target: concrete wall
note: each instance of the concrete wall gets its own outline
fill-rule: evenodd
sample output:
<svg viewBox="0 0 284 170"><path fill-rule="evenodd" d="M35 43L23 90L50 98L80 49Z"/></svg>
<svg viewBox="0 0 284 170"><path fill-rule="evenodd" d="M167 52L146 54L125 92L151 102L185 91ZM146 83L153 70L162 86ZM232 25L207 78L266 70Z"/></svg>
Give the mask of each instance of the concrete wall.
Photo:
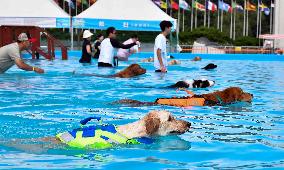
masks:
<svg viewBox="0 0 284 170"><path fill-rule="evenodd" d="M284 0L275 0L275 7L274 24L275 22L274 27L274 34L284 34ZM276 40L275 42L275 46L279 48L284 48L284 39L280 40Z"/></svg>

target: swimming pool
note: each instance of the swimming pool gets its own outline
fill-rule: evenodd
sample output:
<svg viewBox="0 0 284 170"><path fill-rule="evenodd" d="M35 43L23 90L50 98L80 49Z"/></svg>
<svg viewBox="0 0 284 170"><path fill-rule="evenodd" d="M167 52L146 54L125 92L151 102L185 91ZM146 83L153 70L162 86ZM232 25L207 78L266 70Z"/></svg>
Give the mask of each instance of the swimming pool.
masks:
<svg viewBox="0 0 284 170"><path fill-rule="evenodd" d="M37 60L28 62L46 69L46 74L42 75L22 71L14 67L5 74L0 75L0 142L6 142L16 138L34 138L54 135L63 131L78 127L80 120L92 115L101 116L104 122L118 124L122 124L134 121L154 109L165 109L171 111L176 117L192 122L191 131L177 137L162 137L153 145L122 146L105 150L85 151L55 148L47 150L29 149L17 149L0 144L0 169L17 168L50 169L72 169L76 168L87 169L91 168L104 169L183 169L260 169L264 168L279 169L284 168L284 128L283 124L284 102L284 64L282 56L271 56L273 61L262 60L262 56L258 55L251 58L235 55L233 59L226 55L218 56L211 55L202 56L203 60L199 62L193 62L187 59L193 57L185 54L177 57L183 62L180 66L169 66L169 73L165 75L154 73L152 63L139 63L148 70L145 75L128 79L114 79L80 76L79 73L91 73L112 74L132 63L140 61L139 57L133 56L130 61L120 64L117 69L97 69L96 64L83 66L77 62L79 58L73 57L66 61L57 60L53 61ZM185 92L159 88L187 78L199 78L203 77L217 81L213 88L192 90L197 94L210 92L232 86L238 86L255 95L252 104L242 104L227 106L180 108L164 106L130 107L109 104L113 101L128 98L144 101L153 101L158 97L183 96ZM211 62L217 64L218 68L212 71L205 71L200 68ZM144 88L151 85L157 88Z"/></svg>

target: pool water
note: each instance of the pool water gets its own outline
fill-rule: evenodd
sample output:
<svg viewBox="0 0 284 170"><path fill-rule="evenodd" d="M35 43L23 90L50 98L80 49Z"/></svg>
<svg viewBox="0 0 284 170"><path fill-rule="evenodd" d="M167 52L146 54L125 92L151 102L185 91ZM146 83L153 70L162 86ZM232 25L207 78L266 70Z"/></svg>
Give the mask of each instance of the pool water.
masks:
<svg viewBox="0 0 284 170"><path fill-rule="evenodd" d="M141 58L133 57L129 62L121 62L117 69L97 68L96 61L91 65L83 65L78 63L78 58L71 57L66 61L59 60L50 61L42 60L34 61L29 59L28 63L44 68L47 72L43 75L22 71L14 67L5 74L0 75L0 169L30 168L35 169L72 169L76 168L85 169L93 168L100 169L210 169L284 169L284 78L284 62L274 61L240 60L215 60L213 56L196 63L182 57L182 65L170 66L168 74L154 73L153 63L140 63ZM89 150L85 151L59 147L49 148L32 146L39 143L15 144L15 140L37 138L56 135L58 133L78 127L80 120L90 116L101 116L104 123L123 124L135 121L142 117L150 111L160 109L167 110L173 113L175 117L192 122L192 127L189 132L182 135L157 138L155 144L145 145L120 146L103 150ZM216 85L206 89L192 89L197 94L207 93L233 86L238 86L253 94L254 98L252 104L242 103L225 106L180 108L167 106L155 106L133 107L110 104L114 101L127 98L143 101L153 101L159 97L183 96L186 92L160 88L174 83L178 80L205 78L216 81ZM127 79L92 77L79 75L87 73L112 74L135 62L147 69L147 73L141 76ZM216 70L208 71L199 69L211 62L219 66Z"/></svg>

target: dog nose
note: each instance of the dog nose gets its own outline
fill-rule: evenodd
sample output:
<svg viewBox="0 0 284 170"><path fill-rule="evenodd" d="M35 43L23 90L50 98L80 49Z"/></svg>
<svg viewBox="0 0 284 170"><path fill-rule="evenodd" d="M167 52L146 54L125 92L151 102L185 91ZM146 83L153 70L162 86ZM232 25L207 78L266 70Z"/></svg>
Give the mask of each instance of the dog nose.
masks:
<svg viewBox="0 0 284 170"><path fill-rule="evenodd" d="M253 94L249 94L252 96L253 98Z"/></svg>
<svg viewBox="0 0 284 170"><path fill-rule="evenodd" d="M191 123L187 122L187 127L190 127L191 125Z"/></svg>

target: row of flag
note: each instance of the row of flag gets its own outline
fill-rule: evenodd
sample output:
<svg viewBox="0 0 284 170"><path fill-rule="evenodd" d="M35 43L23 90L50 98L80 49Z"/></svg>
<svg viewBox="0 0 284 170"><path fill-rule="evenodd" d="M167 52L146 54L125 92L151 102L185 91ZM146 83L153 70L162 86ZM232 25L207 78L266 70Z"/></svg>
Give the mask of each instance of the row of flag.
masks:
<svg viewBox="0 0 284 170"><path fill-rule="evenodd" d="M77 6L86 5L90 4L88 5L91 5L97 1L98 0L63 0L63 1L68 3L68 6L73 9L75 8L75 3L76 5ZM53 0L58 4L59 4L58 0Z"/></svg>
<svg viewBox="0 0 284 170"><path fill-rule="evenodd" d="M200 11L205 11L206 9L213 12L217 11L219 6L219 9L230 13L235 9L238 11L243 11L244 9L243 7L235 2L234 2L230 5L227 3L223 2L223 0L219 0L218 2L218 6L209 0L207 0L205 5L202 4L197 1L193 1L192 6L192 8L194 8ZM184 10L190 10L190 5L184 0L179 0L179 3L178 3L173 0L169 0L169 3L167 3L168 0L167 1L159 0L153 0L154 3L158 6L163 9L171 8L175 10L177 10L180 8ZM259 4L259 9L267 15L271 14L270 13L270 8L263 3L261 1ZM247 1L245 10L250 11L255 11L257 10L257 6ZM273 8L275 4L271 4L271 8Z"/></svg>
<svg viewBox="0 0 284 170"><path fill-rule="evenodd" d="M213 12L217 11L219 6L219 9L230 13L234 10L232 9L236 9L239 11L243 11L244 9L242 6L234 2L230 5L227 3L223 2L223 0L219 0L218 2L218 6L209 0L205 2L207 3L204 5L195 0L192 4L192 8L194 8L200 11L205 11L206 9ZM167 1L161 0L153 0L154 3L158 6L163 9L171 8L175 10L177 10L180 8L184 10L190 10L190 5L184 0L179 0L179 4L173 0L165 0ZM68 3L69 7L74 9L76 3L76 6L92 4L96 2L98 0L63 0ZM260 2L259 9L267 15L269 15L270 11L269 7L264 4L265 3ZM251 11L256 11L257 7L253 4L248 1L246 5L246 10ZM273 8L275 4L271 4L271 8ZM58 0L55 0L56 3L58 3Z"/></svg>

